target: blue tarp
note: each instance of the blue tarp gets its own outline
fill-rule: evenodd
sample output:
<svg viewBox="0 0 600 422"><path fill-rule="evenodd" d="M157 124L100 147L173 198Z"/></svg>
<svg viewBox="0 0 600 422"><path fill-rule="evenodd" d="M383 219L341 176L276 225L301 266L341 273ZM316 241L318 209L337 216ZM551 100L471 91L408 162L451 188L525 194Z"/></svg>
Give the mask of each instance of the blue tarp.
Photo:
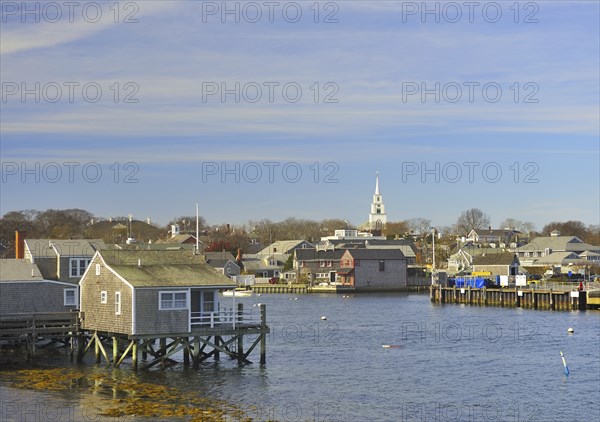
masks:
<svg viewBox="0 0 600 422"><path fill-rule="evenodd" d="M485 285L485 281L483 277L459 277L455 279L456 287L462 288L465 287L469 286L473 288L483 288Z"/></svg>

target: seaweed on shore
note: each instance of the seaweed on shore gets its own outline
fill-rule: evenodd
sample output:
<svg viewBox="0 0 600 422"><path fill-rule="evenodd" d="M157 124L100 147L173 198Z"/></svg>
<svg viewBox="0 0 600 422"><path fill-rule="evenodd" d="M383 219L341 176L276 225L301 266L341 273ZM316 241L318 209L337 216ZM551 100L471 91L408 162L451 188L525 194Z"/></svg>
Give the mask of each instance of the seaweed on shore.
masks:
<svg viewBox="0 0 600 422"><path fill-rule="evenodd" d="M161 419L176 417L191 421L221 422L233 420L243 422L248 422L253 420L246 416L240 407L223 401L198 396L192 393L184 393L175 388L146 382L140 380L134 376L121 380L99 374L91 374L80 370L64 368L49 368L45 369L21 369L14 372L12 377L12 385L17 388L50 391L65 391L74 389L100 396L105 395L104 401L106 405L98 409L98 415L110 417L134 416Z"/></svg>

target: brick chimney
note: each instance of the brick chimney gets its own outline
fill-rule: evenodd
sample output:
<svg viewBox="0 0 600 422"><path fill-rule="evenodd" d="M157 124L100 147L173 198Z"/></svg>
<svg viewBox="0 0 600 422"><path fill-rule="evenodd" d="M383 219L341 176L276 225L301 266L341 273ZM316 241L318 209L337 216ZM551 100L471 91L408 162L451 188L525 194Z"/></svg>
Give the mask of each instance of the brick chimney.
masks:
<svg viewBox="0 0 600 422"><path fill-rule="evenodd" d="M24 243L26 236L26 231L21 231L17 230L16 232L15 230L15 255L16 259L24 259Z"/></svg>

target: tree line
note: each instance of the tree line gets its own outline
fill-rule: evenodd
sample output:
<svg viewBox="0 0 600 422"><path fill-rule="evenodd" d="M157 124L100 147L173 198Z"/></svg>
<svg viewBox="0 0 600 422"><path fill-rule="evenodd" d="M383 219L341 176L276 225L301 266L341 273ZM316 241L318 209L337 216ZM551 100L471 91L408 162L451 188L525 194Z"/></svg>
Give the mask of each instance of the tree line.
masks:
<svg viewBox="0 0 600 422"><path fill-rule="evenodd" d="M136 220L130 222L128 217L103 218L81 209L67 209L63 210L49 209L44 211L32 210L10 211L0 218L0 256L14 258L14 234L16 230L26 230L28 238L50 238L65 239L88 238L101 238L107 243L122 243L131 236L142 242L153 241L170 237L171 224L178 224L182 233L196 234L196 216L182 216L174 218L165 226L156 225ZM278 240L301 239L316 243L323 236L332 235L336 229L354 228L347 220L340 218L331 218L318 221L292 217L276 222L269 219L251 220L246 224L232 226L226 224L208 225L204 217L199 217L199 228L204 242L209 250L227 250L234 253L239 247L245 251L251 243L266 245ZM548 235L556 229L563 235L574 235L591 244L600 244L600 225L587 225L580 221L552 222L546 225L538 233L533 222L523 221L507 217L497 228L505 228L517 230L532 235ZM461 213L455 224L448 226L436 226L435 230L443 235L439 243L454 243L457 237L465 236L473 229L487 229L490 225L490 217L480 209L472 208ZM387 223L382 234L389 238L404 238L430 242L433 228L431 220L420 218L411 219ZM121 230L113 230L120 223Z"/></svg>

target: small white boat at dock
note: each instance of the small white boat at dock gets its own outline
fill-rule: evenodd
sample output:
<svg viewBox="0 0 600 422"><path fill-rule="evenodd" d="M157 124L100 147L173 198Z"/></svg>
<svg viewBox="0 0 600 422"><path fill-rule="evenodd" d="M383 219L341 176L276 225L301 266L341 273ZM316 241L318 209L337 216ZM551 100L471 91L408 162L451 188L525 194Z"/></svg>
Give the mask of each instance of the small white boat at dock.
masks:
<svg viewBox="0 0 600 422"><path fill-rule="evenodd" d="M254 294L252 290L247 290L243 288L237 288L230 290L226 290L222 292L222 295L226 297L233 297L234 295L237 297L246 297L253 296L253 293Z"/></svg>

